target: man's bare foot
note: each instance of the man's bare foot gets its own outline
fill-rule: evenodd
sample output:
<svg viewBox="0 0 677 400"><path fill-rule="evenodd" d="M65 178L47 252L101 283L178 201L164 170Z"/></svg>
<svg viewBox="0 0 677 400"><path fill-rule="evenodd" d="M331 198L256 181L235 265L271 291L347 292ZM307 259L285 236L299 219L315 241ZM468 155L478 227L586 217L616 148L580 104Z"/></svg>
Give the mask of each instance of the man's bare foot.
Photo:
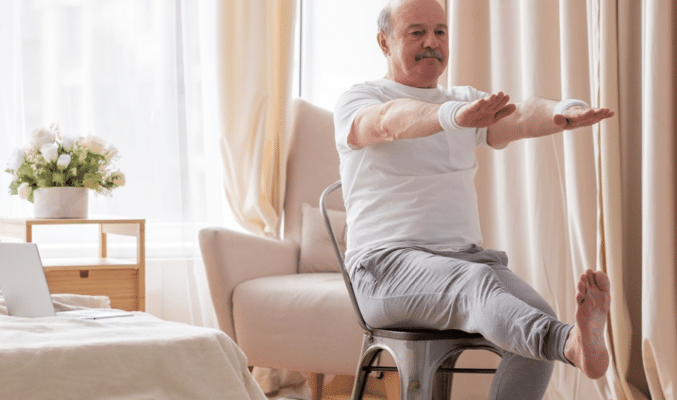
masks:
<svg viewBox="0 0 677 400"><path fill-rule="evenodd" d="M596 379L604 376L609 364L609 354L606 348L604 336L605 325L610 305L610 281L605 273L598 271L587 270L580 278L578 285L578 292L576 297L577 305L575 316L576 323L570 333L565 346L565 355L574 365L582 370L589 378Z"/></svg>

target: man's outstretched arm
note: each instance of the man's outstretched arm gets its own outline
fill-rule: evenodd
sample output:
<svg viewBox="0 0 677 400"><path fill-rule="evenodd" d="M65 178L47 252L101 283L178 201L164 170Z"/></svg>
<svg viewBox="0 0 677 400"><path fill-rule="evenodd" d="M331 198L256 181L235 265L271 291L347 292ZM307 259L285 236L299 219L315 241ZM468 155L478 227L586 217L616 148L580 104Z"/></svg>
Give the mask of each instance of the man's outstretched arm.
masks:
<svg viewBox="0 0 677 400"><path fill-rule="evenodd" d="M489 127L487 133L487 143L494 148L502 148L513 141L524 138L540 137L563 131L591 125L613 116L614 112L607 108L594 108L578 105L573 106L560 113L554 113L555 108L559 102L543 98L533 97L518 104L514 113Z"/></svg>
<svg viewBox="0 0 677 400"><path fill-rule="evenodd" d="M358 114L353 122L347 143L356 148L369 146L381 142L430 136L443 130L443 125L455 125L466 127L482 128L492 125L511 114L515 109L515 105L508 102L510 97L501 92L469 103L458 104L458 108L450 108L447 103L439 104L427 103L419 100L408 98L397 99L385 103L368 106ZM444 111L449 109L448 114Z"/></svg>

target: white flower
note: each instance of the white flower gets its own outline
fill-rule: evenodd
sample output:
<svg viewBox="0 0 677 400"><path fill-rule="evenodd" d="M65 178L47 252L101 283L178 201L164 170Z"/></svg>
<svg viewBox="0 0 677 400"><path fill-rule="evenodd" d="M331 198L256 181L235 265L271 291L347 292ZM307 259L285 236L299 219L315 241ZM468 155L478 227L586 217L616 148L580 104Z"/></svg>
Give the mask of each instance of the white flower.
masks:
<svg viewBox="0 0 677 400"><path fill-rule="evenodd" d="M10 155L10 160L8 163L8 168L11 170L16 171L20 167L24 160L24 156L25 154L23 150L18 148L15 148L12 152L11 157Z"/></svg>
<svg viewBox="0 0 677 400"><path fill-rule="evenodd" d="M31 189L28 183L24 182L18 188L18 195L23 199L28 199L29 196L31 192Z"/></svg>
<svg viewBox="0 0 677 400"><path fill-rule="evenodd" d="M57 166L62 170L68 167L68 166L71 161L71 156L68 154L62 154L58 157L57 162Z"/></svg>
<svg viewBox="0 0 677 400"><path fill-rule="evenodd" d="M54 143L49 143L45 144L40 147L40 151L47 162L51 162L57 159L58 155L58 147L59 146Z"/></svg>
<svg viewBox="0 0 677 400"><path fill-rule="evenodd" d="M126 182L125 176L122 172L118 171L117 171L112 174L112 178L113 184L117 187L124 186Z"/></svg>
<svg viewBox="0 0 677 400"><path fill-rule="evenodd" d="M80 138L78 141L79 144L86 148L90 151L97 154L104 154L106 146L106 142L102 139L96 136L92 135L88 135L88 136L84 138Z"/></svg>
<svg viewBox="0 0 677 400"><path fill-rule="evenodd" d="M73 150L75 142L76 143L78 139L78 138L74 136L64 135L61 141L61 144L64 149L64 150L69 152Z"/></svg>
<svg viewBox="0 0 677 400"><path fill-rule="evenodd" d="M54 131L48 128L44 128L39 128L35 130L31 133L31 137L30 141L32 146L36 148L40 148L45 144L55 142L56 135Z"/></svg>
<svg viewBox="0 0 677 400"><path fill-rule="evenodd" d="M62 185L67 183L76 187L84 187L94 190L98 193L108 195L114 188L125 185L125 175L118 170L111 172L113 161L119 158L118 149L101 138L91 134L85 137L76 137L62 134L57 125L53 125L48 128L38 128L30 134L30 143L22 149L14 149L8 160L6 171L12 175L12 180L9 192L19 194L22 199L31 199L35 189Z"/></svg>

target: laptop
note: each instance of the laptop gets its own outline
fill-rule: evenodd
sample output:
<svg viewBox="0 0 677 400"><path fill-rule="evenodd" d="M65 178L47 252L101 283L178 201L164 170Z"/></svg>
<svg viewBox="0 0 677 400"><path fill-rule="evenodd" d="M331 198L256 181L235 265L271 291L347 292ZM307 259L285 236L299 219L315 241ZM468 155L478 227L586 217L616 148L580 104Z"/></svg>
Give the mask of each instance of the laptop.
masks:
<svg viewBox="0 0 677 400"><path fill-rule="evenodd" d="M45 273L36 243L0 243L0 289L5 300L9 315L30 318L56 316L83 319L99 319L135 315L130 312L112 309L91 309L56 312L52 300Z"/></svg>

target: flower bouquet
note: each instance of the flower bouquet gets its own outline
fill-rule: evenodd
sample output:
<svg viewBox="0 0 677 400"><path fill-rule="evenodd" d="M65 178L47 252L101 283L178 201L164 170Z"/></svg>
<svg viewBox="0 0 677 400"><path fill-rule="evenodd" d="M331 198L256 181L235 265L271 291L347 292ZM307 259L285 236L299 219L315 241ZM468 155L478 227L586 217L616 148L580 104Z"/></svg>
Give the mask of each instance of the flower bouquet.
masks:
<svg viewBox="0 0 677 400"><path fill-rule="evenodd" d="M29 146L23 149L15 149L12 154L6 172L12 174L13 179L9 187L10 194L19 196L33 203L35 190L43 188L72 187L90 189L99 194L109 195L112 189L125 185L125 175L118 170L113 170L113 162L119 158L118 150L97 136L91 135L79 138L67 135L62 135L57 125L53 125L48 128L39 128L32 132Z"/></svg>

